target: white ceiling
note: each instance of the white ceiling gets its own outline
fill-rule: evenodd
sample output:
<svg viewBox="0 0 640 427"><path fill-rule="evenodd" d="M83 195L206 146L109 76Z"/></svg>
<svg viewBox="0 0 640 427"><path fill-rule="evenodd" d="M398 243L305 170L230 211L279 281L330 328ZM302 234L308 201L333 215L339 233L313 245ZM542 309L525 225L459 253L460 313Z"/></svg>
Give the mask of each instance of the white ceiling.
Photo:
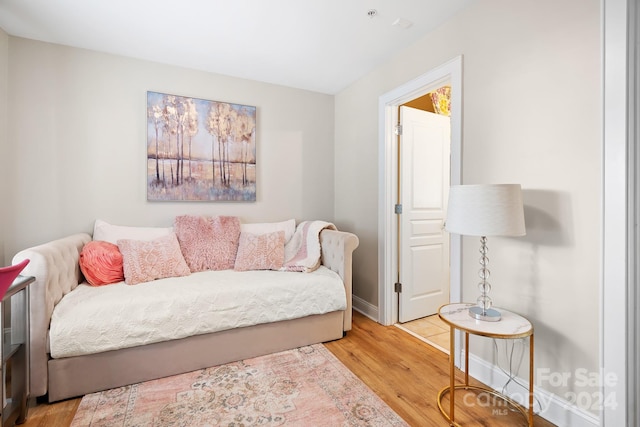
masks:
<svg viewBox="0 0 640 427"><path fill-rule="evenodd" d="M394 52L411 44L475 0L69 0L0 0L0 27L10 35L137 58L330 94L337 93L392 56ZM392 25L398 18L412 22L408 30ZM370 8L378 12L372 19L368 15Z"/></svg>

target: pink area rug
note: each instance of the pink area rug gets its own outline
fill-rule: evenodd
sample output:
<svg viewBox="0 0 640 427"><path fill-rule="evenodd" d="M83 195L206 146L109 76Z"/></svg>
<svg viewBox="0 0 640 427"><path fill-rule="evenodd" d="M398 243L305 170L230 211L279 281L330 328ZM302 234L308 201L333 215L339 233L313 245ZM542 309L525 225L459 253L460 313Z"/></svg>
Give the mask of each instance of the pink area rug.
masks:
<svg viewBox="0 0 640 427"><path fill-rule="evenodd" d="M221 426L227 427L254 426L299 426L304 427L327 426L408 426L403 420L323 346L319 344L278 353L115 389L83 396L71 427L92 426Z"/></svg>

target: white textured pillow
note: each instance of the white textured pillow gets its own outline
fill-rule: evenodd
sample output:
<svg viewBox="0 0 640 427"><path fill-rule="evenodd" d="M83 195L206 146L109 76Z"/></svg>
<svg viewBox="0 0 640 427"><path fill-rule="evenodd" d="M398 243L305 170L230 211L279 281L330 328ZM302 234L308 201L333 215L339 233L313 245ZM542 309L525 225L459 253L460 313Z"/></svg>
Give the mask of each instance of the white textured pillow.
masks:
<svg viewBox="0 0 640 427"><path fill-rule="evenodd" d="M296 226L295 219L291 219L286 221L270 223L253 223L241 224L241 232L249 233L257 235L272 233L280 231L284 231L284 239L285 243L289 242L295 232Z"/></svg>
<svg viewBox="0 0 640 427"><path fill-rule="evenodd" d="M94 224L93 241L105 241L110 243L117 244L117 241L122 239L144 241L149 241L173 233L173 227L138 227L113 225L101 220L97 219Z"/></svg>

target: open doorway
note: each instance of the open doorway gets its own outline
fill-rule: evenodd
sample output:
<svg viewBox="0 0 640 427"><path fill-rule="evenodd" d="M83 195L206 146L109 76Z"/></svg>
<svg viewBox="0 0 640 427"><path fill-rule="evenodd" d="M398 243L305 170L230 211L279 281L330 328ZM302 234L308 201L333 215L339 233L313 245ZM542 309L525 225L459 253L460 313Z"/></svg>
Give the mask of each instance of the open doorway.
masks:
<svg viewBox="0 0 640 427"><path fill-rule="evenodd" d="M401 212L397 215L398 227L398 281L400 285L396 287L398 310L398 327L434 347L448 353L450 336L448 326L436 315L439 307L449 302L449 235L444 231L450 176L450 105L451 85L447 83L399 107L399 126L396 131L399 163L398 172L398 204Z"/></svg>
<svg viewBox="0 0 640 427"><path fill-rule="evenodd" d="M404 323L435 314L441 306L449 302L449 235L444 229L450 180L450 86L446 84L413 101L399 107L399 127L397 132L397 142L399 163L397 180L398 184L398 196L396 214L398 229L397 251L398 255L398 284L395 289L398 305L398 321ZM408 105L425 105L424 108L416 108Z"/></svg>
<svg viewBox="0 0 640 427"><path fill-rule="evenodd" d="M380 123L379 134L380 163L379 168L379 198L380 202L379 231L379 295L378 314L379 322L385 325L397 323L399 318L397 284L399 271L399 254L397 243L400 236L396 211L396 206L399 194L398 174L400 165L395 132L399 117L399 107L444 86L450 86L450 148L449 185L460 184L461 180L462 57L458 57L380 97L379 104ZM449 241L449 302L459 302L461 298L460 269L460 257L461 241L460 236L452 235Z"/></svg>

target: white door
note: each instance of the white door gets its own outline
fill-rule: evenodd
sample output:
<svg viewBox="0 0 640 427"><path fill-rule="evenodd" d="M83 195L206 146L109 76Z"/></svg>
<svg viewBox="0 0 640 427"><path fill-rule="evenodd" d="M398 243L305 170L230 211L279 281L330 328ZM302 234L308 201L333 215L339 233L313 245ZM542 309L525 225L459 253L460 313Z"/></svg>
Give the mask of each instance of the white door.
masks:
<svg viewBox="0 0 640 427"><path fill-rule="evenodd" d="M435 114L407 107L400 107L400 121L402 128L400 139L400 200L403 212L399 216L399 280L402 285L399 297L399 322L405 322L436 313L440 306L449 302L449 237L443 226L446 215L446 207L450 177L450 117Z"/></svg>

